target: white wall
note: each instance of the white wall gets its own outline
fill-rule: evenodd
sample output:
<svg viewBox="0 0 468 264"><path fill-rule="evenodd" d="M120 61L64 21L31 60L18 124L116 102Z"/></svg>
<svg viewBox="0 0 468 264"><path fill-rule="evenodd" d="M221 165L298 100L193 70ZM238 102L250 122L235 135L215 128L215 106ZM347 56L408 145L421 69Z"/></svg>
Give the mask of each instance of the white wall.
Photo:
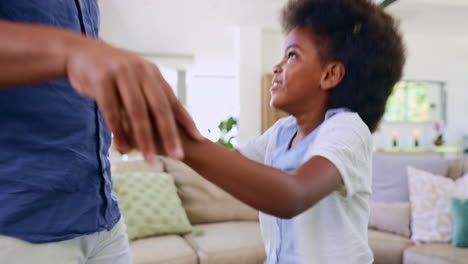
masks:
<svg viewBox="0 0 468 264"><path fill-rule="evenodd" d="M284 44L285 38L284 34L277 30L269 29L263 29L262 32L262 73L273 73L273 67L278 64L283 56L284 52Z"/></svg>
<svg viewBox="0 0 468 264"><path fill-rule="evenodd" d="M278 64L282 57L284 52L284 45L285 35L276 29L262 28L258 26L238 26L235 30L235 46L234 51L235 57L236 77L238 81L237 87L239 94L240 101L239 122L239 144L245 143L248 139L261 134L262 114L262 76L265 74L273 73L273 67Z"/></svg>
<svg viewBox="0 0 468 264"><path fill-rule="evenodd" d="M235 49L237 85L240 99L239 130L239 143L244 143L249 139L261 133L261 76L262 66L261 62L262 54L262 30L258 27L246 27L242 26L237 28L235 36L236 42Z"/></svg>
<svg viewBox="0 0 468 264"><path fill-rule="evenodd" d="M202 6L197 1L183 0L162 1L158 0L135 0L129 1L125 0L99 1L101 10L101 35L104 40L117 45L140 53L151 54L160 54L167 57L172 55L176 57L183 56L192 56L198 61L205 61L211 64L222 63L234 60L232 51L234 47L233 31L228 24L215 22L205 18L201 11L207 12L212 7Z"/></svg>
<svg viewBox="0 0 468 264"><path fill-rule="evenodd" d="M261 78L263 74L269 73L273 73L273 68L281 59L283 55L284 38L283 34L276 30L268 29L262 29L259 27L247 27L243 26L238 28L236 36L236 57L238 85L240 100L239 131L239 143L244 143L250 138L261 134L262 114L262 83Z"/></svg>

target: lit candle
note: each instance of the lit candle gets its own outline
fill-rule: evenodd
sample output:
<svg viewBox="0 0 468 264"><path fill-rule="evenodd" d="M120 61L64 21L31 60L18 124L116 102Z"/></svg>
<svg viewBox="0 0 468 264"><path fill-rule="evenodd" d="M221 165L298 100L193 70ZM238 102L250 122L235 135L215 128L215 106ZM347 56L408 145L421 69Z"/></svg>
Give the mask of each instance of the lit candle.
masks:
<svg viewBox="0 0 468 264"><path fill-rule="evenodd" d="M397 147L397 143L398 131L394 130L391 133L393 147Z"/></svg>
<svg viewBox="0 0 468 264"><path fill-rule="evenodd" d="M413 134L414 146L417 147L419 146L420 132L419 130L413 130Z"/></svg>

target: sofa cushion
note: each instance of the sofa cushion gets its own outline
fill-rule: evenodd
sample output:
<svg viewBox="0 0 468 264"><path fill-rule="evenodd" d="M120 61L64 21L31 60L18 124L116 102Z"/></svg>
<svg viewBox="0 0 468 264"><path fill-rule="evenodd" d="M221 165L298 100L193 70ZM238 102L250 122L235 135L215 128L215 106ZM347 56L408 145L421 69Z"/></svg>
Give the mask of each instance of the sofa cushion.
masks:
<svg viewBox="0 0 468 264"><path fill-rule="evenodd" d="M462 248L468 248L468 199L462 199L455 197L451 197L451 206L452 228L452 246Z"/></svg>
<svg viewBox="0 0 468 264"><path fill-rule="evenodd" d="M156 235L167 234L184 234L190 232L192 227L183 208L171 175L161 172L157 173L143 172L128 172L130 173L114 174L115 184L115 191L118 197L121 210L127 225L127 232L130 240Z"/></svg>
<svg viewBox="0 0 468 264"><path fill-rule="evenodd" d="M465 158L464 161L463 169L463 173L462 174L464 175L468 173L468 158Z"/></svg>
<svg viewBox="0 0 468 264"><path fill-rule="evenodd" d="M259 222L226 222L224 223L208 224L195 226L201 230L200 235L196 236L190 234L185 237L197 251L199 255L200 264L262 264L266 258L263 243L261 239Z"/></svg>
<svg viewBox="0 0 468 264"><path fill-rule="evenodd" d="M409 202L401 203L381 203L369 201L369 206L370 210L369 221L369 227L375 229L392 233L403 236L409 239L410 235L410 221L411 217L410 204Z"/></svg>
<svg viewBox="0 0 468 264"><path fill-rule="evenodd" d="M198 264L195 252L187 242L180 236L174 235L170 236L152 237L131 242L130 246L132 258L134 264Z"/></svg>
<svg viewBox="0 0 468 264"><path fill-rule="evenodd" d="M461 197L468 197L468 176L460 178L454 182L452 179L432 174L424 171L409 167L408 169L410 194L412 223L411 222L412 239L427 242L447 242L451 240L451 228L450 205L450 199L452 196Z"/></svg>
<svg viewBox="0 0 468 264"><path fill-rule="evenodd" d="M410 240L404 237L380 231L369 229L368 232L369 244L373 252L374 256L374 264L401 264L403 259L403 253L405 249L415 244Z"/></svg>
<svg viewBox="0 0 468 264"><path fill-rule="evenodd" d="M241 202L220 188L203 178L196 172L182 162L173 160L165 157L161 157L165 166L165 170L173 176L178 189L178 193L181 199L189 219L192 224L202 224L229 221L258 221L258 212L250 207Z"/></svg>
<svg viewBox="0 0 468 264"><path fill-rule="evenodd" d="M450 178L455 180L461 177L465 174L468 173L468 159L463 157L461 158L451 159L449 163L448 174L446 175Z"/></svg>
<svg viewBox="0 0 468 264"><path fill-rule="evenodd" d="M407 264L468 264L468 249L464 249L456 248L452 247L449 243L432 243L428 244L424 244L408 248L404 253L404 263Z"/></svg>
<svg viewBox="0 0 468 264"><path fill-rule="evenodd" d="M387 155L389 154L374 153L373 158L372 175L373 179L371 200L377 202L409 202L409 197L407 167L410 166L430 172L434 174L446 176L448 171L449 161L441 158L427 158Z"/></svg>

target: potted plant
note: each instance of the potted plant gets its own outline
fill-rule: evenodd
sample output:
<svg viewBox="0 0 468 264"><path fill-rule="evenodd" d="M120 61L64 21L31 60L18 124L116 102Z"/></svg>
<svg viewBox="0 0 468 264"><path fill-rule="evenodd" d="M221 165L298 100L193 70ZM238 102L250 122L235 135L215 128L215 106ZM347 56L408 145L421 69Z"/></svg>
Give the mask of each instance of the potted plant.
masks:
<svg viewBox="0 0 468 264"><path fill-rule="evenodd" d="M231 134L230 133L235 126L237 126L237 120L232 117L227 118L229 119L224 120L219 123L218 128L220 130L221 134L220 138L218 139L217 143L222 145L230 149L234 149L235 147L233 143L233 139L234 140L236 136Z"/></svg>
<svg viewBox="0 0 468 264"><path fill-rule="evenodd" d="M440 146L444 145L445 141L443 135L443 129L444 129L446 124L442 121L440 122L435 122L434 126L436 131L437 135L434 141L434 145L439 146Z"/></svg>

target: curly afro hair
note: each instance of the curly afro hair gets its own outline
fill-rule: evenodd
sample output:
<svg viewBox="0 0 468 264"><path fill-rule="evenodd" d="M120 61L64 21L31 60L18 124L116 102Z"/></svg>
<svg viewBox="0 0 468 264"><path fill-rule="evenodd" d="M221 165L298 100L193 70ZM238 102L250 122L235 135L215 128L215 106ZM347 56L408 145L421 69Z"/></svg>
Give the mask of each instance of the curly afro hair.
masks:
<svg viewBox="0 0 468 264"><path fill-rule="evenodd" d="M306 27L317 36L314 40L319 49L322 62L339 61L345 66L346 72L342 81L331 92L328 108L348 107L351 111L357 112L369 128L371 132L375 131L384 113L387 100L392 91L395 84L401 77L405 59L405 48L396 21L379 6L368 0L290 0L282 10L281 18L283 30L288 33L297 27Z"/></svg>

